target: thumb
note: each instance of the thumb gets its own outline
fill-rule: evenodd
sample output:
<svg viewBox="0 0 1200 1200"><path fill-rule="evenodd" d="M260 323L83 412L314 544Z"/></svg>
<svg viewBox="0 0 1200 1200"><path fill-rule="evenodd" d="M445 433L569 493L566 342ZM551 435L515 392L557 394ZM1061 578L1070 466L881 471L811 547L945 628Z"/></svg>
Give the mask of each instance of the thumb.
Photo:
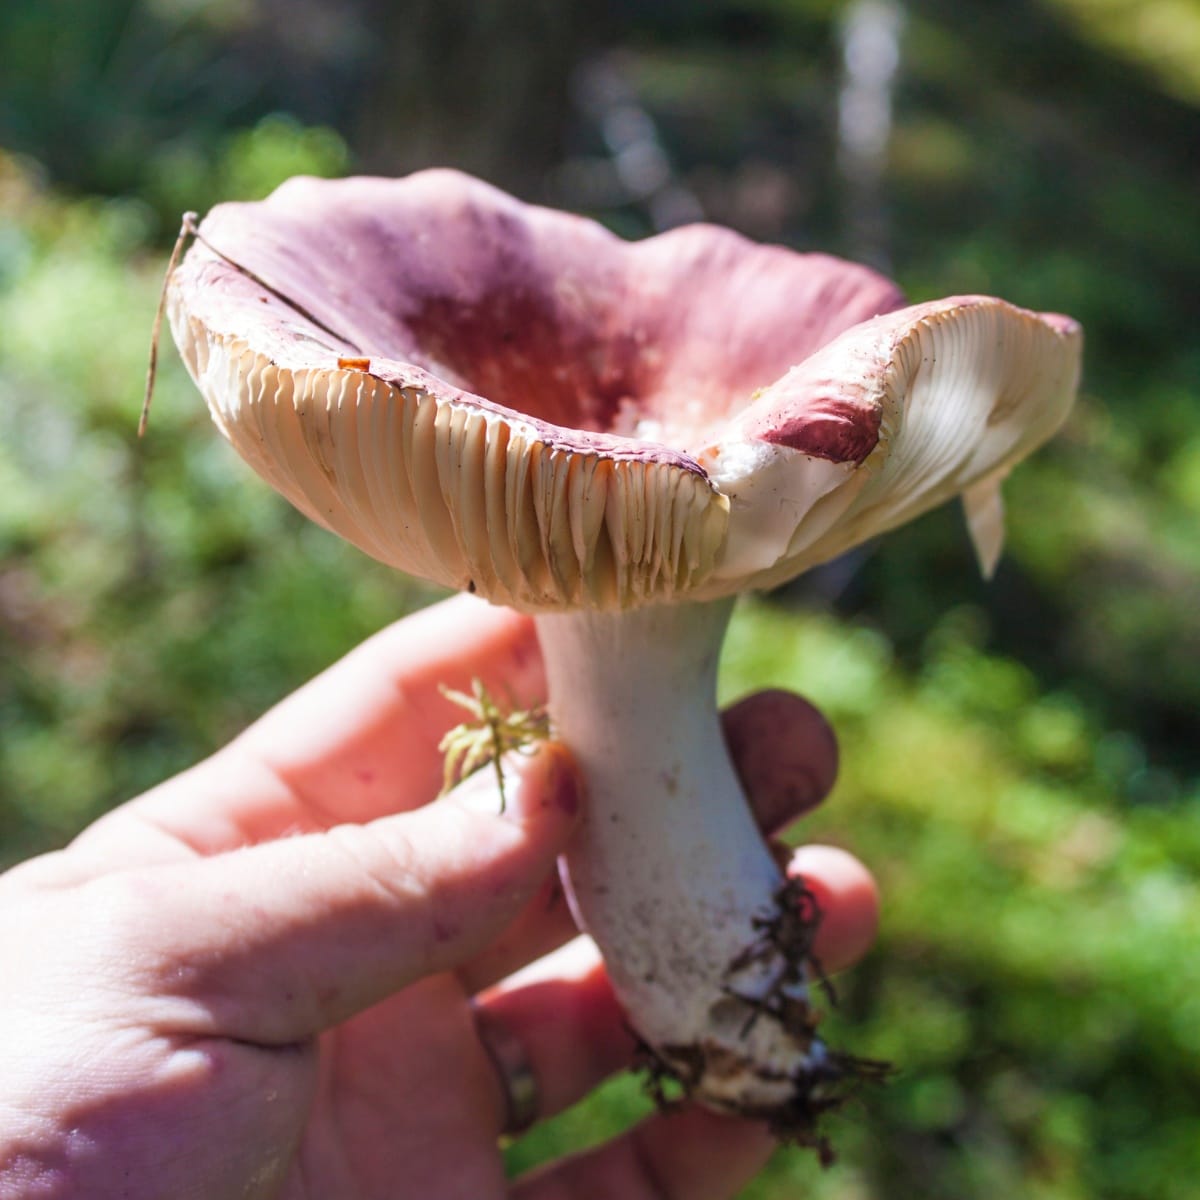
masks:
<svg viewBox="0 0 1200 1200"><path fill-rule="evenodd" d="M421 977L451 968L479 951L509 923L546 877L578 821L581 787L573 760L563 746L548 742L532 755L505 759L507 806L503 814L492 771L482 771L436 802L412 812L261 845L186 864L138 872L137 888L158 894L144 896L138 957L155 956L164 970L153 973L201 1014L195 1032L275 1045L304 1040L378 1002Z"/></svg>

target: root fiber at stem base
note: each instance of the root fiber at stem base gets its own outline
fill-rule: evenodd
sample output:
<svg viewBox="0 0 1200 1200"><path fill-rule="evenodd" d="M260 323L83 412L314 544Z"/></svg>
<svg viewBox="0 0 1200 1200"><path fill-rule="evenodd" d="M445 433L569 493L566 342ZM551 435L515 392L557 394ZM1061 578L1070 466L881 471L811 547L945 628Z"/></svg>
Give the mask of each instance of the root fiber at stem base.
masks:
<svg viewBox="0 0 1200 1200"><path fill-rule="evenodd" d="M748 1014L740 1036L747 1037L759 1020L775 1021L789 1038L819 1052L811 1055L814 1062L789 1076L774 1076L776 1082L788 1081L791 1086L785 1099L769 1104L723 1100L715 1106L704 1098L703 1080L745 1070L768 1079L768 1073L718 1041L653 1046L631 1029L636 1042L635 1070L645 1071L645 1089L660 1110L669 1110L693 1098L727 1113L765 1122L773 1135L783 1143L813 1149L826 1168L836 1159L828 1137L817 1128L821 1117L852 1099L861 1083L884 1083L893 1071L889 1063L827 1050L815 1036L821 1013L811 1005L805 985L815 978L832 1006L837 996L812 952L822 913L816 897L802 880L788 878L777 893L772 914L752 919L757 939L734 959L727 971L731 977L752 967L769 968L771 983L760 995L750 995L726 985L724 994L744 1005Z"/></svg>

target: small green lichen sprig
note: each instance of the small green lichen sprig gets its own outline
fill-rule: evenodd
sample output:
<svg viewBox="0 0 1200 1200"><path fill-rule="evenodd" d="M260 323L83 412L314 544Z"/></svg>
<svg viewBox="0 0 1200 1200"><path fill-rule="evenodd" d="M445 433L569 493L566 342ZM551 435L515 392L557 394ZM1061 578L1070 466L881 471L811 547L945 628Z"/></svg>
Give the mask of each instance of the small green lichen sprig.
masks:
<svg viewBox="0 0 1200 1200"><path fill-rule="evenodd" d="M550 737L550 723L545 707L541 705L525 710L516 710L501 705L491 696L480 680L472 679L470 695L441 685L440 690L445 697L469 713L471 718L448 730L437 746L444 755L443 794L490 761L494 769L500 797L500 813L506 809L505 783L501 763L502 756L510 751L529 753Z"/></svg>

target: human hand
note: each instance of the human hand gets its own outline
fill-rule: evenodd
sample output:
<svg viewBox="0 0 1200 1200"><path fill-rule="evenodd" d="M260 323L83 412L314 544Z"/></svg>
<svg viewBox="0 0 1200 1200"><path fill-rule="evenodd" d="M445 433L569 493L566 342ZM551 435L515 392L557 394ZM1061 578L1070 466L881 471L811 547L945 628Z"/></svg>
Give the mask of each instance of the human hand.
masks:
<svg viewBox="0 0 1200 1200"><path fill-rule="evenodd" d="M438 689L481 678L492 691L526 701L542 693L541 663L528 619L460 597L407 619L367 642L207 761L99 820L65 850L28 862L0 878L0 1198L316 1197L349 1200L396 1197L545 1200L727 1197L760 1168L772 1145L762 1127L694 1109L654 1116L612 1142L509 1183L496 1140L531 1097L511 1094L527 1073L535 1086L538 1118L561 1111L630 1061L633 1045L593 947L575 935L553 868L585 802L568 752L552 743L516 761L507 811L501 816L488 771L438 801L441 733L461 717ZM774 832L821 799L833 781L837 752L823 719L801 701L772 693L745 702L726 717L726 737L762 827ZM875 926L875 892L866 870L839 850L807 846L792 859L826 909L816 953L834 971L866 950Z"/></svg>

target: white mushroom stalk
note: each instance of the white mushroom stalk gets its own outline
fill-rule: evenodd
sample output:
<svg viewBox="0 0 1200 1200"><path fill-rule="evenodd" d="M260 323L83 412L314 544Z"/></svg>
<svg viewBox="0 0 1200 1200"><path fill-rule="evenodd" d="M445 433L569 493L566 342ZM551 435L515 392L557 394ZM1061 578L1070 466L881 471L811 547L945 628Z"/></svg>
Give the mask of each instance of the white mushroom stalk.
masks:
<svg viewBox="0 0 1200 1200"><path fill-rule="evenodd" d="M606 968L625 1007L635 1018L650 1070L677 1079L688 1093L725 1112L761 1113L797 1132L796 1115L807 1123L820 1099L819 1082L839 1076L815 1031L806 985L814 921L793 902L790 927L781 917L785 880L751 816L723 744L715 701L718 658L732 600L698 604L538 616L556 730L572 748L588 780L589 798L584 822L567 855L564 879L577 920L605 950Z"/></svg>
<svg viewBox="0 0 1200 1200"><path fill-rule="evenodd" d="M758 1116L801 1141L821 1143L812 1122L863 1065L822 1045L808 991L815 910L803 884L786 881L755 826L722 744L714 700L720 644L734 595L779 583L954 496L962 496L981 563L990 572L1003 540L999 484L1015 463L1047 439L1066 416L1077 386L1081 335L1072 321L973 296L906 308L893 285L868 270L825 257L755 246L728 232L700 225L629 245L582 219L528 207L453 172L429 172L403 180L293 181L260 205L223 205L210 214L171 284L167 305L176 341L223 434L265 479L314 520L396 568L536 614L546 664L552 727L580 759L590 790L584 825L567 856L566 873L578 921L595 939L656 1077L673 1077L692 1098L721 1110Z"/></svg>

